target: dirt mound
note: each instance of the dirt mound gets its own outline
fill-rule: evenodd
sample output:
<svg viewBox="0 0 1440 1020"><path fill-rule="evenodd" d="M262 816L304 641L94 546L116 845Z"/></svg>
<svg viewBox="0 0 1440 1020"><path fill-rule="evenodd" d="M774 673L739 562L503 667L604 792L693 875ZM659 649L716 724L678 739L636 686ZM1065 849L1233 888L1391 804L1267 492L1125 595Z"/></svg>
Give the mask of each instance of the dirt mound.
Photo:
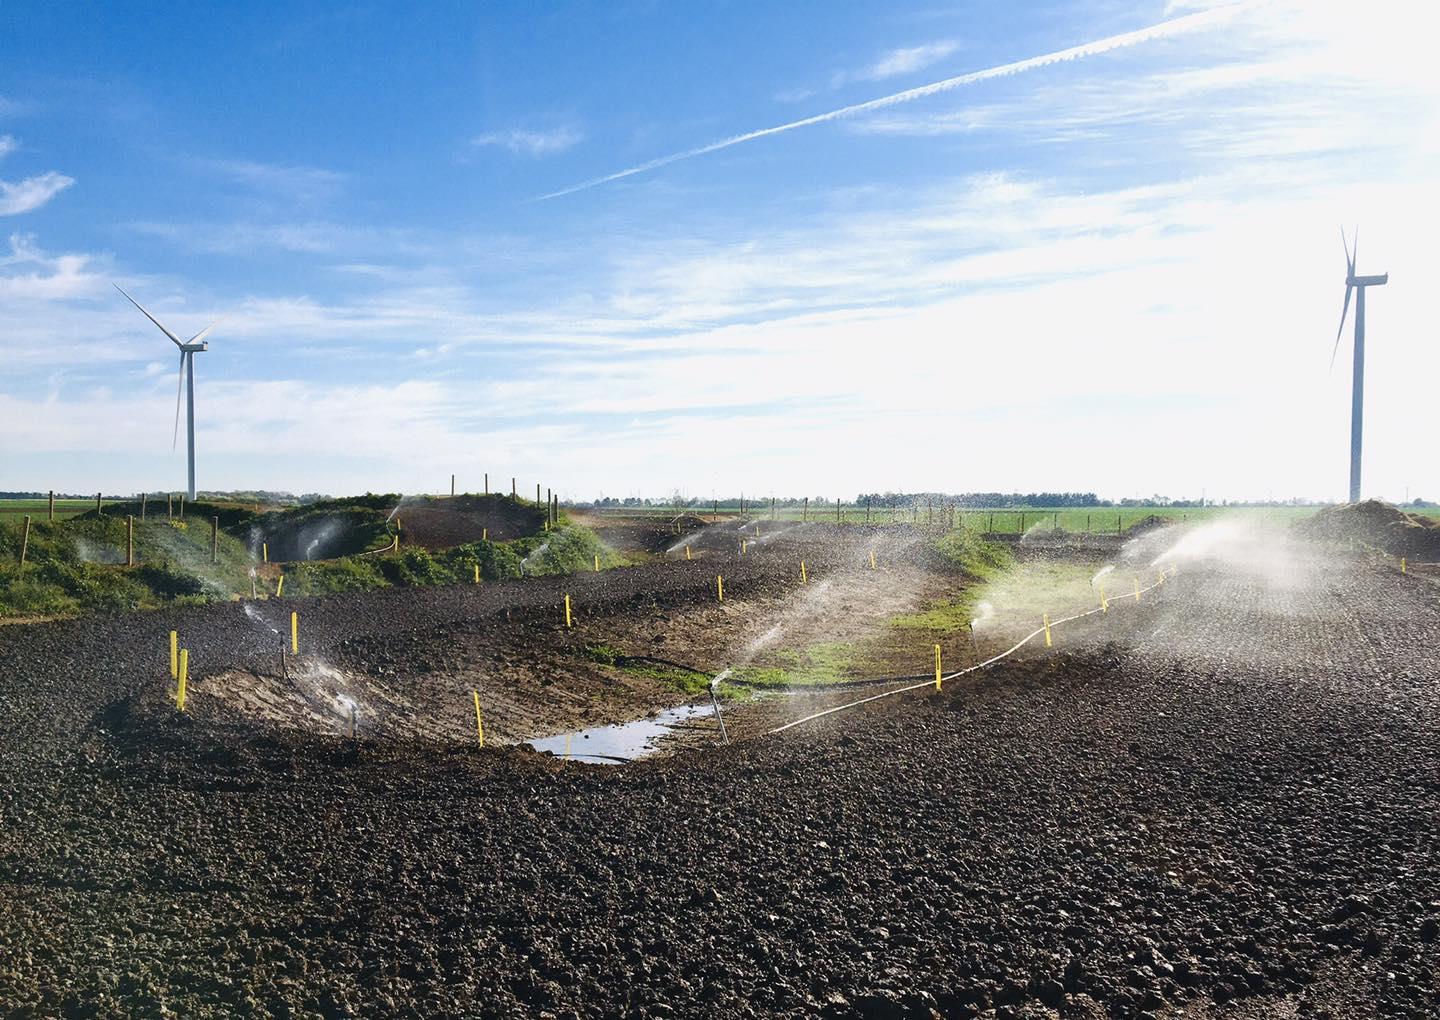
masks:
<svg viewBox="0 0 1440 1020"><path fill-rule="evenodd" d="M506 541L534 534L543 528L545 517L544 509L506 497L494 495L480 496L465 495L455 497L430 499L420 503L402 505L397 514L401 522L402 542L431 549L441 549L488 539L494 541Z"/></svg>
<svg viewBox="0 0 1440 1020"><path fill-rule="evenodd" d="M1349 542L1354 541L1378 548L1391 555L1426 561L1440 560L1440 521L1421 515L1407 513L1377 500L1368 500L1358 503L1341 505L1324 509L1295 525L1296 531L1305 537L1327 541Z"/></svg>
<svg viewBox="0 0 1440 1020"><path fill-rule="evenodd" d="M1126 528L1125 535L1135 537L1175 523L1173 519L1151 514L1141 519Z"/></svg>

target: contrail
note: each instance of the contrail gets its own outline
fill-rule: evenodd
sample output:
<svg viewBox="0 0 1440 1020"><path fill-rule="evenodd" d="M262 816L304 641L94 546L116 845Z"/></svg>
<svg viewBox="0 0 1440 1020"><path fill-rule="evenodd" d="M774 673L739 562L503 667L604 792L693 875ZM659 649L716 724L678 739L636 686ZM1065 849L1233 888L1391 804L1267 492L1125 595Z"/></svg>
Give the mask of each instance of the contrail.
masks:
<svg viewBox="0 0 1440 1020"><path fill-rule="evenodd" d="M564 196L671 164L762 138L814 125L886 108L982 81L1012 75L1055 64L1092 56L1162 38L1200 29L1228 19L1243 10L1261 5L1268 0L1243 0L1238 3L1171 19L1150 26L1057 51L972 72L794 121L734 136L702 146L660 157L617 172L595 178L539 196L531 201L542 201Z"/></svg>

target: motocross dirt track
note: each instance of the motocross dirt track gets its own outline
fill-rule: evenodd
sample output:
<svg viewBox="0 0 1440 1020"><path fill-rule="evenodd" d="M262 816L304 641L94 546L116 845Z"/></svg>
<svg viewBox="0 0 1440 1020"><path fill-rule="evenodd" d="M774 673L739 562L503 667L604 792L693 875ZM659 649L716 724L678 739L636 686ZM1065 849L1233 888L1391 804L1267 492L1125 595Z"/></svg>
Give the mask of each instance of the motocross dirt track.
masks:
<svg viewBox="0 0 1440 1020"><path fill-rule="evenodd" d="M333 737L173 716L146 700L171 625L230 651L197 669L266 668L274 643L233 605L0 631L0 1011L8 1016L805 1017L1440 1015L1433 958L1440 920L1440 691L1440 588L1428 580L1297 550L1283 563L1187 562L1164 588L1057 634L1057 646L935 692L900 696L770 737L613 768L569 765L521 751ZM297 600L313 642L327 648L358 632L455 626L497 606L555 608L561 583L544 579L503 586ZM679 591L708 589L714 571L700 563L618 571L586 604L619 612L660 569ZM760 558L736 570L735 591L770 583Z"/></svg>

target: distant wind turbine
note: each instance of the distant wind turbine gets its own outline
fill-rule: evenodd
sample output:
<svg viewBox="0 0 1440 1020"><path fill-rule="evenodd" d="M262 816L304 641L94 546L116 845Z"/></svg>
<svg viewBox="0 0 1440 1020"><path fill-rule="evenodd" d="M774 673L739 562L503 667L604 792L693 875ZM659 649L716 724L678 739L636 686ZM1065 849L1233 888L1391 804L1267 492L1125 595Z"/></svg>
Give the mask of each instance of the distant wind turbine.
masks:
<svg viewBox="0 0 1440 1020"><path fill-rule="evenodd" d="M172 451L177 444L181 394L188 378L187 426L188 446L188 497L192 502L196 499L195 465L194 379L193 360L194 353L208 351L208 343L205 339L220 321L215 321L187 341L183 341L122 289L115 285L117 290L174 342L180 351L180 360L174 433L172 437Z"/></svg>
<svg viewBox="0 0 1440 1020"><path fill-rule="evenodd" d="M1354 332L1354 359L1352 393L1352 414L1349 501L1353 503L1360 502L1363 420L1365 320L1365 292L1367 287L1385 285L1388 281L1388 274L1357 276L1355 270L1358 257L1358 226L1355 233L1353 253L1342 228L1342 244L1345 248L1347 267L1345 298L1331 362L1333 369L1350 304L1352 291L1356 292L1356 310Z"/></svg>

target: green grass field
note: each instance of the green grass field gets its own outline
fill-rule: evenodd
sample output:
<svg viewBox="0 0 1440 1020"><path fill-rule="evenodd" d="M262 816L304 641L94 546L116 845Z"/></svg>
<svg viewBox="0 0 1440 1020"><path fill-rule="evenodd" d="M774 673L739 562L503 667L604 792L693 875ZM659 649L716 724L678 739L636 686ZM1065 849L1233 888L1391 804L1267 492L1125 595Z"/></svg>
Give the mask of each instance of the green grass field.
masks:
<svg viewBox="0 0 1440 1020"><path fill-rule="evenodd" d="M48 499L5 499L0 501L0 520L18 520L29 514L36 523L48 518ZM95 499L56 499L55 503L55 520L65 520L95 508ZM102 500L102 507L113 504L114 500Z"/></svg>

